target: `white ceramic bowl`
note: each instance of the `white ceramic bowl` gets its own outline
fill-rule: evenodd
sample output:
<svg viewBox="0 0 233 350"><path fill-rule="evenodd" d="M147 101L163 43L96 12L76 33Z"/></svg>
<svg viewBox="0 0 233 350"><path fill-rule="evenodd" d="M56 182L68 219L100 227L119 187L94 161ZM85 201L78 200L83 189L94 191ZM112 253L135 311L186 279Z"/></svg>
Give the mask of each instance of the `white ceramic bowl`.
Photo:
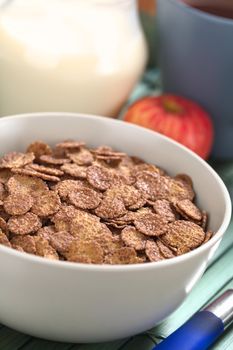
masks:
<svg viewBox="0 0 233 350"><path fill-rule="evenodd" d="M183 301L204 272L210 259L217 248L229 223L231 214L231 202L227 191L222 181L210 166L192 152L167 138L149 130L119 121L98 117L59 113L47 113L16 116L0 119L1 154L13 150L24 150L27 144L36 139L42 139L52 144L63 139L72 138L84 140L91 146L106 144L127 153L141 157L150 162L157 164L172 174L187 173L192 177L197 195L198 204L210 213L210 227L217 233L208 243L189 253L170 260L153 263L123 266L104 266L52 261L0 246L0 322L17 330L36 336L59 341L81 342L107 341L132 335L149 329L172 313Z"/></svg>

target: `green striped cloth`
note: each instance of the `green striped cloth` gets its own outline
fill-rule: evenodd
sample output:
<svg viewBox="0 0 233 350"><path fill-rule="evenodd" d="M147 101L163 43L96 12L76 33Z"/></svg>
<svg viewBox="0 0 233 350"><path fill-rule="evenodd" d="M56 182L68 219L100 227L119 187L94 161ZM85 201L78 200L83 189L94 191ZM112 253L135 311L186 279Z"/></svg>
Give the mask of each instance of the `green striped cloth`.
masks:
<svg viewBox="0 0 233 350"><path fill-rule="evenodd" d="M0 325L0 350L77 350L151 350L153 346L165 338L172 332L189 318L193 314L218 295L228 288L233 288L233 220L218 250L203 277L196 286L181 307L159 326L144 333L130 338L109 343L95 344L73 344L52 342L38 339L19 333ZM151 72L146 74L143 80L136 89L131 97L130 102L149 93L156 93L158 90L158 77L156 72ZM233 196L233 161L223 162L217 162L212 160L211 164L218 172L226 184ZM222 349L220 350L233 349L233 327L232 325L212 348L213 350Z"/></svg>

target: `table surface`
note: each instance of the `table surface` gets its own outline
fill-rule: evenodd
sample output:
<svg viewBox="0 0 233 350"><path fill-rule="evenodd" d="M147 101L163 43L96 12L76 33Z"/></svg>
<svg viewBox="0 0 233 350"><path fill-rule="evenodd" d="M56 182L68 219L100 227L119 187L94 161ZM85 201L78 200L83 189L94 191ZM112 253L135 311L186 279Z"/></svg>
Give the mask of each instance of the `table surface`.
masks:
<svg viewBox="0 0 233 350"><path fill-rule="evenodd" d="M160 325L144 333L131 338L103 344L74 344L51 342L31 337L0 325L0 350L77 350L151 350L154 345L158 343L172 332L189 318L193 314L218 295L228 288L233 288L233 220L219 248L202 278L185 301L175 313L174 313ZM144 78L135 90L129 101L130 102L149 93L157 93L159 86L159 82L157 72L151 72L145 74ZM233 161L221 162L212 160L210 163L217 171L223 179L233 197ZM233 324L211 349L215 350L219 349L223 350L228 349L233 349Z"/></svg>

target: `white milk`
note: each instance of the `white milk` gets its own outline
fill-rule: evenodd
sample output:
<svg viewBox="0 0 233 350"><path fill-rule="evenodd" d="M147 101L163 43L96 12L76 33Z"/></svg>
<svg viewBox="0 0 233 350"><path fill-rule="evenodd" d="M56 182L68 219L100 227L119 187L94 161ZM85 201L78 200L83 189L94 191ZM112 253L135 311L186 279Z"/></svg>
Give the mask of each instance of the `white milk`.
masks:
<svg viewBox="0 0 233 350"><path fill-rule="evenodd" d="M125 101L144 69L146 58L146 51L144 38L140 29L134 0L17 0L12 2L1 11L0 26L0 116L18 113L44 111L55 111L82 112L114 116Z"/></svg>

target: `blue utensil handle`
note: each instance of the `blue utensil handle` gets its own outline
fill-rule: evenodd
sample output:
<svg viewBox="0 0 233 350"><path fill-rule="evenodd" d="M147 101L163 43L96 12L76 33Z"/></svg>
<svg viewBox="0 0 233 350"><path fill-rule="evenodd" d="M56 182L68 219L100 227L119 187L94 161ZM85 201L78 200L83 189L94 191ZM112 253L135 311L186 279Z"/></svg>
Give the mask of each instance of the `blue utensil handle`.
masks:
<svg viewBox="0 0 233 350"><path fill-rule="evenodd" d="M183 325L152 350L205 350L209 348L224 331L224 326L223 321L211 312L209 311L200 311L191 318Z"/></svg>

